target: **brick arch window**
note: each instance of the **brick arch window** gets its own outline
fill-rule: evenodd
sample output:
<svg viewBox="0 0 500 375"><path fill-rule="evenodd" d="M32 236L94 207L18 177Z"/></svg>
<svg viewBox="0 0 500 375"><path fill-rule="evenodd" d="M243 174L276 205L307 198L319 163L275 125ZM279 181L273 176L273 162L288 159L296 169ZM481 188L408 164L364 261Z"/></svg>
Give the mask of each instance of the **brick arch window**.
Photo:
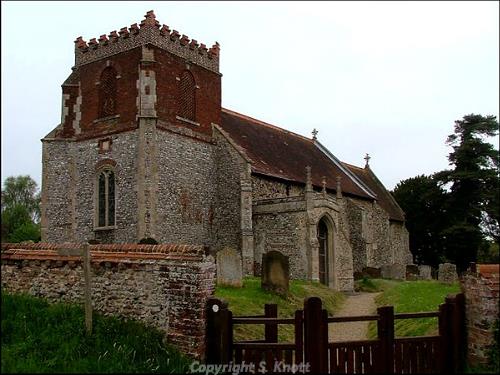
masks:
<svg viewBox="0 0 500 375"><path fill-rule="evenodd" d="M101 74L100 80L99 91L99 118L111 116L116 114L116 100L117 72L112 66L105 68Z"/></svg>
<svg viewBox="0 0 500 375"><path fill-rule="evenodd" d="M194 78L191 72L188 71L184 71L181 77L179 85L179 116L192 121L196 121L196 108L195 91L196 87Z"/></svg>
<svg viewBox="0 0 500 375"><path fill-rule="evenodd" d="M106 167L98 172L97 179L97 226L102 227L115 226L115 174L113 169Z"/></svg>

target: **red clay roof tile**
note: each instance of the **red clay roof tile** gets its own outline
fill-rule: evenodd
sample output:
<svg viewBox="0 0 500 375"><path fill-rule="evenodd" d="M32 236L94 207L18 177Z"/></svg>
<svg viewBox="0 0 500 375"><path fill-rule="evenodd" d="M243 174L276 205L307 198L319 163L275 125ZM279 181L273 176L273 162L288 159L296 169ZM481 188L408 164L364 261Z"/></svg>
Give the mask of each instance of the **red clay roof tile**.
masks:
<svg viewBox="0 0 500 375"><path fill-rule="evenodd" d="M310 139L294 133L224 108L222 108L222 116L221 127L244 151L247 156L252 162L252 171L255 173L295 182L305 183L306 172L305 167L310 165L312 182L314 186L321 187L323 175L326 177L327 188L336 191L336 176L342 176L341 184L343 193L367 199L373 199L349 174L350 172L344 167L335 163Z"/></svg>

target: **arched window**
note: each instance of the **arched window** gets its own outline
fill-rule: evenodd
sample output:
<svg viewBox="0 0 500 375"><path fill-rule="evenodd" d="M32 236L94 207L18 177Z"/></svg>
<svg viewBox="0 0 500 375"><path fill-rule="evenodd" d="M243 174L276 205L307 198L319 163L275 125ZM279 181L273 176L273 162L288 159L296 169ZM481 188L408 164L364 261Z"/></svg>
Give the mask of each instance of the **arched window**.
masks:
<svg viewBox="0 0 500 375"><path fill-rule="evenodd" d="M188 71L184 71L181 77L179 85L179 116L183 118L188 120L195 121L196 114L195 91L195 81L193 75Z"/></svg>
<svg viewBox="0 0 500 375"><path fill-rule="evenodd" d="M116 113L116 87L117 75L116 70L112 67L108 67L103 70L100 78L99 91L99 118L115 115Z"/></svg>
<svg viewBox="0 0 500 375"><path fill-rule="evenodd" d="M97 226L102 227L113 226L115 223L115 176L113 170L106 169L99 172L98 176L97 187Z"/></svg>

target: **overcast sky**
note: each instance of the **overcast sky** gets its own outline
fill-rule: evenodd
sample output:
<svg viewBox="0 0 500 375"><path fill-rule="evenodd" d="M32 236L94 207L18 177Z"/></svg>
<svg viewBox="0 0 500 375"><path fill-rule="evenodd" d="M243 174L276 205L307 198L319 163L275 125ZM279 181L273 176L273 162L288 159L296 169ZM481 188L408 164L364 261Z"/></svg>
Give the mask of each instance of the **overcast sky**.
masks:
<svg viewBox="0 0 500 375"><path fill-rule="evenodd" d="M191 2L3 2L1 11L2 127L2 183L7 176L28 174L41 183L41 139L61 121L61 85L69 74L74 63L74 41L79 35L87 40L141 21L147 10L154 10L158 21L210 47L216 40L221 44L220 70L222 74L222 106L309 137L314 127L319 131L318 140L342 161L363 167L365 153L371 154L370 166L389 190L401 180L421 174L430 174L448 167L446 137L453 132L454 121L469 113L499 115L499 2Z"/></svg>

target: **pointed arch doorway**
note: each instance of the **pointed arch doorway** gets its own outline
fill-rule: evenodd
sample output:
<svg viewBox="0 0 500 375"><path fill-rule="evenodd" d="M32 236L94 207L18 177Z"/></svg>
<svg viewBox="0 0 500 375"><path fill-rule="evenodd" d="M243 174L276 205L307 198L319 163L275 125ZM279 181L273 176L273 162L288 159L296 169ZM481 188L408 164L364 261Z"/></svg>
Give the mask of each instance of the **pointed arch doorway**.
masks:
<svg viewBox="0 0 500 375"><path fill-rule="evenodd" d="M318 256L319 264L319 281L323 284L329 286L329 251L330 246L328 225L324 217L318 222L317 230L317 234L319 245L319 258Z"/></svg>

